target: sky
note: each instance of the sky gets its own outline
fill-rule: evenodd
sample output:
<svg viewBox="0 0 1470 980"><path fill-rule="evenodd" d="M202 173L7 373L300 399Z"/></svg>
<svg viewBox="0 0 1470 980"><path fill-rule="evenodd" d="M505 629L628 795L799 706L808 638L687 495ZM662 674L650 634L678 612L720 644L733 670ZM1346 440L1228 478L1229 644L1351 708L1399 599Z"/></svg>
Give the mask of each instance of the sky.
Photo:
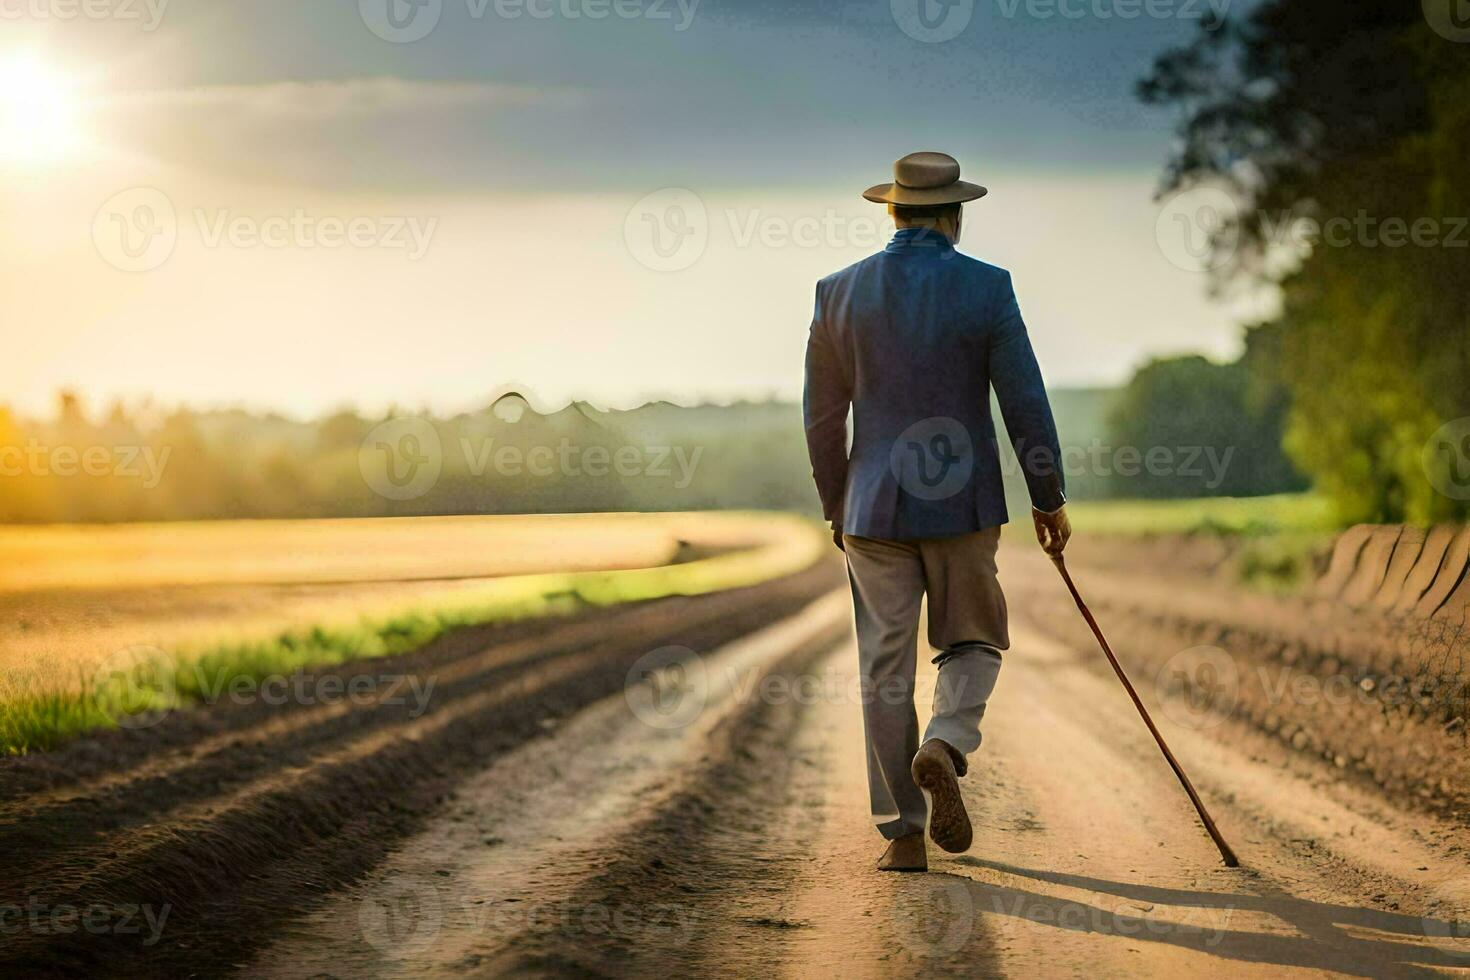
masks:
<svg viewBox="0 0 1470 980"><path fill-rule="evenodd" d="M1153 199L1177 119L1137 103L1133 86L1161 50L1190 39L1228 0L888 0L847 3L663 0L0 0L0 316L8 356L0 361L0 401L28 413L48 412L60 387L74 388L93 406L118 398L273 409L304 417L343 406L471 409L511 383L554 403L576 397L610 408L662 397L684 402L798 396L815 280L882 247L892 230L882 209L860 198L904 152L949 151L990 195L967 207L961 250L1010 269L1050 385L1119 384L1148 357L1192 350L1227 358L1239 349L1241 324L1267 311L1267 297L1212 301L1172 202Z"/></svg>

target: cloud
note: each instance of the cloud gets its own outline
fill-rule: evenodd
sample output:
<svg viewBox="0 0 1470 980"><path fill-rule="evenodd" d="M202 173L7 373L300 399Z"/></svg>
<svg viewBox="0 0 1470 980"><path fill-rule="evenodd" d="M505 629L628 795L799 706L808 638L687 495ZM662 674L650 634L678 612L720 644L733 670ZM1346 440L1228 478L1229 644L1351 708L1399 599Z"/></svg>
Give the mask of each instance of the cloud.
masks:
<svg viewBox="0 0 1470 980"><path fill-rule="evenodd" d="M273 183L366 187L495 185L517 164L510 152L520 133L567 126L566 117L585 111L590 96L580 90L483 82L414 81L392 76L358 79L213 86L119 93L94 102L91 127L112 145L170 166Z"/></svg>

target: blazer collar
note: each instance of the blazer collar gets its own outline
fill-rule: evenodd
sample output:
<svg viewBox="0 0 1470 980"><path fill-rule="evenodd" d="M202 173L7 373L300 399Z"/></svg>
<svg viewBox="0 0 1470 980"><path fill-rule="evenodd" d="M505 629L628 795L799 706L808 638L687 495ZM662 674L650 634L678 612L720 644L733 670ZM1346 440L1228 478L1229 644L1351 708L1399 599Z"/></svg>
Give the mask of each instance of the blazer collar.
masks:
<svg viewBox="0 0 1470 980"><path fill-rule="evenodd" d="M927 228L903 228L896 231L894 236L885 248L887 252L929 251L936 252L951 252L954 247L952 242L942 233Z"/></svg>

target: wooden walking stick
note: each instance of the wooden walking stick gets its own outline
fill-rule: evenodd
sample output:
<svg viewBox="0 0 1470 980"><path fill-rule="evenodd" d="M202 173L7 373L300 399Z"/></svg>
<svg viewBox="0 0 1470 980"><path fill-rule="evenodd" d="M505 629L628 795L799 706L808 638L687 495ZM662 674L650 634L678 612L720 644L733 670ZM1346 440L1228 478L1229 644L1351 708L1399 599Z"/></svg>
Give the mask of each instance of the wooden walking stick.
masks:
<svg viewBox="0 0 1470 980"><path fill-rule="evenodd" d="M1161 751L1192 802L1206 830L1216 845L1227 867L1239 867L1239 862L1233 851L1223 838L1191 782L1153 722L1092 614L1076 588L1060 553L1051 557L1084 619L1090 627L1117 676L1126 690Z"/></svg>

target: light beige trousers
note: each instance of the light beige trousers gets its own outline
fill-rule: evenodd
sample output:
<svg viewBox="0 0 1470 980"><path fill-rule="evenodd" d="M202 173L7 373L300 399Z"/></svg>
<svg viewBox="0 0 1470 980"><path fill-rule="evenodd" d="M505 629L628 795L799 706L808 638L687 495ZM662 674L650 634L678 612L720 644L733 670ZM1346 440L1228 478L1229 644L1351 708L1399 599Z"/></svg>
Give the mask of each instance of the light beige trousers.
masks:
<svg viewBox="0 0 1470 980"><path fill-rule="evenodd" d="M928 644L938 652L939 675L924 741L938 737L966 756L981 745L980 723L1001 667L1001 652L1009 647L1005 598L998 582L995 558L1001 529L996 527L957 537L911 541L894 541L843 535L854 602L862 690L871 807L875 823L884 837L891 839L925 829L928 805L910 773L910 763L921 744L914 699L919 617L922 599L928 597Z"/></svg>

